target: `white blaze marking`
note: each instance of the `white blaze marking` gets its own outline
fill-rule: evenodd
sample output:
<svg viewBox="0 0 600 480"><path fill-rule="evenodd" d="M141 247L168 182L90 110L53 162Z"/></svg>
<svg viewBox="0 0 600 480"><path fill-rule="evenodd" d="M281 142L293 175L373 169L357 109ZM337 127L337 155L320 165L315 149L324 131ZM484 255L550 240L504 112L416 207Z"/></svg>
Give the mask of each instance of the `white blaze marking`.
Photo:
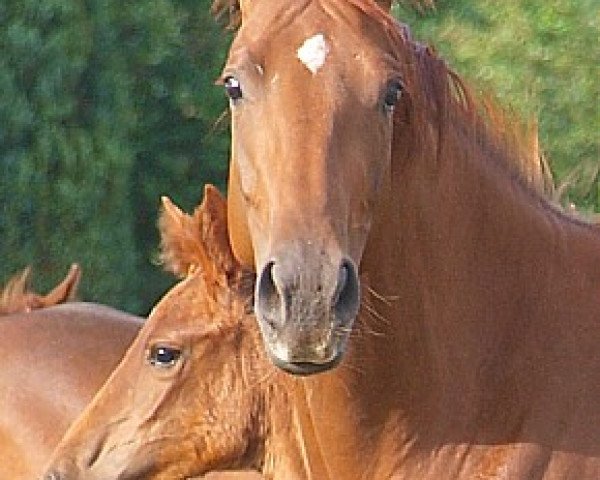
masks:
<svg viewBox="0 0 600 480"><path fill-rule="evenodd" d="M319 33L307 39L297 51L297 57L306 67L312 74L316 74L319 69L324 65L327 56L329 52L329 47L323 34Z"/></svg>

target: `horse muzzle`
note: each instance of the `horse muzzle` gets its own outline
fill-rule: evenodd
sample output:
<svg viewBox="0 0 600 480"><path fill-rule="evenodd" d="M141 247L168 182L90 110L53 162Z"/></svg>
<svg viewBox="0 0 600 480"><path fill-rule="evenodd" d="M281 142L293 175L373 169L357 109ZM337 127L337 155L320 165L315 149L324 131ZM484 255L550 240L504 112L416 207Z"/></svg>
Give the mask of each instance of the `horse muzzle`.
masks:
<svg viewBox="0 0 600 480"><path fill-rule="evenodd" d="M267 352L275 365L292 374L307 375L328 370L336 366L342 359L350 330L358 312L360 300L360 289L357 269L352 259L294 245L284 250L285 254L274 256L259 270L255 298L255 310Z"/></svg>

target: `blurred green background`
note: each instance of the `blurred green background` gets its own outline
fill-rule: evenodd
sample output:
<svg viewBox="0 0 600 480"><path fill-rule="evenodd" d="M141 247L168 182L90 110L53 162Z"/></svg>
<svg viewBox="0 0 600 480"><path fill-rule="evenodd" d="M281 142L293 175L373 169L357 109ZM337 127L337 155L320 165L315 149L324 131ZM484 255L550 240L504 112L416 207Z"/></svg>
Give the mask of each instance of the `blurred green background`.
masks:
<svg viewBox="0 0 600 480"><path fill-rule="evenodd" d="M80 298L107 304L144 315L174 280L156 265L158 236L155 228L160 195L167 194L188 212L198 203L204 182L225 186L229 138L225 121L218 121L227 104L220 88L214 86L232 35L217 26L209 14L210 0L3 0L0 6L0 281L5 282L12 274L30 264L34 267L34 289L45 292L63 277L72 261L84 267ZM563 201L576 203L582 210L600 212L600 10L597 0L540 0L468 1L438 1L435 9L416 10L408 6L395 6L394 13L411 25L415 38L434 44L451 65L481 90L495 92L502 102L527 117L535 113L539 120L542 146L550 161L557 183L566 185Z"/></svg>

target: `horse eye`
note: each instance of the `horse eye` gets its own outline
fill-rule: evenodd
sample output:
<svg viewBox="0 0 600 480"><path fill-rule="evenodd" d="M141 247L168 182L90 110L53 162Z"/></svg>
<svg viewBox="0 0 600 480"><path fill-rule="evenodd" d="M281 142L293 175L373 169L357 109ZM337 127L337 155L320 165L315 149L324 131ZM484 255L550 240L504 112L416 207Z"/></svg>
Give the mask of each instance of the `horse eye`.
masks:
<svg viewBox="0 0 600 480"><path fill-rule="evenodd" d="M388 83L383 101L385 108L389 111L393 109L401 97L404 86L400 80L393 80Z"/></svg>
<svg viewBox="0 0 600 480"><path fill-rule="evenodd" d="M240 83L236 78L232 76L225 77L224 84L225 90L227 95L232 101L236 101L242 98L242 91Z"/></svg>
<svg viewBox="0 0 600 480"><path fill-rule="evenodd" d="M176 348L165 345L155 345L150 348L148 356L148 360L151 365L162 368L168 368L173 367L177 363L181 356L181 350Z"/></svg>

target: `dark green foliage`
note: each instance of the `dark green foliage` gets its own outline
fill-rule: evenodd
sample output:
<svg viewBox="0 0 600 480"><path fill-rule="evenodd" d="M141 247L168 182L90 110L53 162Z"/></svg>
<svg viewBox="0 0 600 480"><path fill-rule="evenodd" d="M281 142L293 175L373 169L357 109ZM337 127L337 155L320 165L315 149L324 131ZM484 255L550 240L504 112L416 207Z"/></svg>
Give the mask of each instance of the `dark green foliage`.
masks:
<svg viewBox="0 0 600 480"><path fill-rule="evenodd" d="M226 136L211 134L213 123L226 105L220 90L212 86L221 65L227 40L208 15L208 2L149 0L126 2L114 0L51 0L47 1L9 0L0 5L0 232L1 280L30 263L34 265L34 277L43 279L34 286L42 291L49 288L62 276L72 260L83 264L82 298L110 304L144 314L171 281L151 261L158 244L155 224L160 194L168 194L189 210L199 201L202 184L208 181L223 185L227 160Z"/></svg>
<svg viewBox="0 0 600 480"><path fill-rule="evenodd" d="M211 0L2 0L0 8L0 282L27 265L33 263L35 288L44 291L57 283L73 260L83 264L82 297L144 314L173 280L154 264L159 240L155 227L160 195L167 194L188 211L198 203L205 181L224 186L229 140L226 130L214 124L227 106L221 89L214 86L230 39L209 16ZM599 162L600 100L598 20L596 1L532 0L456 0L438 1L436 10L412 9L406 5L430 3L405 1L395 12L412 25L416 37L435 44L457 70L525 115L536 114L540 121L542 143L560 183L566 183L565 199L600 212Z"/></svg>

